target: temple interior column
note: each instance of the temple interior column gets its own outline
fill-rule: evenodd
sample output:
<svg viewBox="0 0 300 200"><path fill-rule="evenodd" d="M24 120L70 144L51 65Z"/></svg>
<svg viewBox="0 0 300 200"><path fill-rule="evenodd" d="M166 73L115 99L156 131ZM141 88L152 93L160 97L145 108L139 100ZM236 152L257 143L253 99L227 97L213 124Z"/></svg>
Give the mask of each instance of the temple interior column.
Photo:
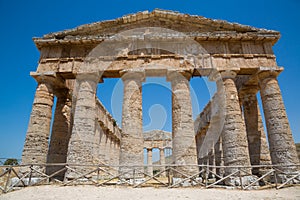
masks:
<svg viewBox="0 0 300 200"><path fill-rule="evenodd" d="M192 164L197 164L196 145L195 140L194 125L192 117L192 109L190 93L190 89L189 80L191 76L190 74L186 72L180 73L176 71L168 71L168 81L171 81L172 89L172 137L173 149L172 154L173 160L173 164L185 165ZM198 171L198 167L194 166L184 166L177 168L186 174L194 174ZM178 176L178 178L183 177L179 173L174 175L175 177Z"/></svg>
<svg viewBox="0 0 300 200"><path fill-rule="evenodd" d="M222 138L222 146L224 158L224 166L250 166L250 159L249 155L247 138L245 124L244 120L243 120L236 86L234 80L236 73L232 71L225 71L221 73L221 79L217 80L217 88L221 95L225 96L224 108L225 120L223 130L221 134ZM225 176L234 172L239 169L232 167L234 168L225 168ZM251 174L251 168L247 168L243 170L250 174Z"/></svg>
<svg viewBox="0 0 300 200"><path fill-rule="evenodd" d="M106 129L106 136L105 151L105 162L108 166L111 162L111 144L112 146L111 141L111 137L110 137L108 129Z"/></svg>
<svg viewBox="0 0 300 200"><path fill-rule="evenodd" d="M205 135L205 129L204 131L202 130L201 132L197 134L196 139L197 156L197 164L199 165L204 165L204 155L202 147L204 141ZM199 168L200 172L203 169L205 169L201 166Z"/></svg>
<svg viewBox="0 0 300 200"><path fill-rule="evenodd" d="M118 140L115 138L113 138L113 156L112 154L113 158L113 162L112 165L114 165L114 172L112 173L116 174L117 173L116 168L115 166L118 165L119 154L117 153L119 152L118 147Z"/></svg>
<svg viewBox="0 0 300 200"><path fill-rule="evenodd" d="M105 160L106 156L106 150L107 136L105 132L105 130L103 130L103 128L99 125L98 125L100 133L99 147L99 151L98 156L99 154L99 162L102 164L107 164Z"/></svg>
<svg viewBox="0 0 300 200"><path fill-rule="evenodd" d="M256 95L258 89L256 85L252 87L245 87L240 93L240 97L242 102L244 114L244 118L246 126L247 135L249 152L250 156L251 165L267 165L271 164L271 160L269 150L263 125L262 120L259 109L259 107ZM261 176L266 172L261 168L252 168L252 174Z"/></svg>
<svg viewBox="0 0 300 200"><path fill-rule="evenodd" d="M144 139L142 133L143 133L142 106L142 83L145 77L144 72L140 71L130 71L126 72L122 75L122 79L124 84L124 95L122 113L122 130L120 148L120 165L125 166L140 166L137 171L143 171L143 164L144 166L143 157L143 145ZM133 178L133 167L120 167L120 173L129 172L123 175L123 178ZM135 174L135 176L143 176L141 173L139 174Z"/></svg>
<svg viewBox="0 0 300 200"><path fill-rule="evenodd" d="M153 175L153 169L152 164L153 166L152 159L152 149L147 149L147 164L148 166L147 167L148 171L147 169L148 175L154 176Z"/></svg>
<svg viewBox="0 0 300 200"><path fill-rule="evenodd" d="M75 107L74 120L72 132L70 141L68 151L67 163L72 164L81 164L83 163L87 165L98 164L97 161L98 155L93 155L98 151L93 150L96 145L97 141L95 140L96 128L96 123L98 123L96 119L96 91L98 82L100 78L98 73L83 73L77 75L76 79L77 83L77 98ZM66 176L68 178L74 178L77 174L68 169ZM84 173L89 169L82 167L73 167L80 173Z"/></svg>
<svg viewBox="0 0 300 200"><path fill-rule="evenodd" d="M222 139L220 136L218 140L217 141L217 142L214 147L215 157L215 165L218 166L224 166L223 158L222 143ZM218 167L216 169L216 173L220 176L222 177L224 174L224 168Z"/></svg>
<svg viewBox="0 0 300 200"><path fill-rule="evenodd" d="M119 165L120 149L120 143L119 139L116 143L116 165Z"/></svg>
<svg viewBox="0 0 300 200"><path fill-rule="evenodd" d="M67 89L63 89L55 92L57 99L55 111L51 137L50 142L48 155L47 159L47 163L66 163L67 157L68 146L71 134L71 109L72 103ZM46 173L51 174L63 168L63 166L49 166ZM65 173L63 172L55 176L58 178L63 179Z"/></svg>
<svg viewBox="0 0 300 200"><path fill-rule="evenodd" d="M35 95L31 113L25 141L24 147L22 155L22 164L45 164L47 160L48 148L48 141L50 133L50 127L52 115L53 97L53 90L52 85L48 82L46 78L37 79L38 83Z"/></svg>
<svg viewBox="0 0 300 200"><path fill-rule="evenodd" d="M275 72L263 71L258 74L260 90L264 113L268 135L269 146L272 163L274 165L292 165L299 164L299 161L295 145L286 112L280 89L276 78L278 74ZM299 169L297 166L289 167L278 166L278 170L279 169L287 173Z"/></svg>
<svg viewBox="0 0 300 200"><path fill-rule="evenodd" d="M216 173L215 160L215 158L214 145L208 155L209 163L210 166L209 169L211 172L209 173L209 177L214 178Z"/></svg>

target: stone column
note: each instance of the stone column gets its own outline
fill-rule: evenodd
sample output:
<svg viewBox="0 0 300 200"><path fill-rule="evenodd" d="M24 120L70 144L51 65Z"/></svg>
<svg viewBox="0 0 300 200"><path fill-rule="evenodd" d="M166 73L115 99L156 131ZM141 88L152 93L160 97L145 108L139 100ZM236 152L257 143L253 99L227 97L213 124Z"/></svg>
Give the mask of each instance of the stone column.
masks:
<svg viewBox="0 0 300 200"><path fill-rule="evenodd" d="M99 125L100 136L99 151L99 162L102 164L107 164L105 160L106 155L105 151L106 153L106 148L107 138L105 130L103 130L103 128Z"/></svg>
<svg viewBox="0 0 300 200"><path fill-rule="evenodd" d="M118 144L118 140L115 138L113 138L113 155L112 155L113 157L113 161L112 165L114 165L114 173L118 172L116 171L116 167L115 166L119 164L118 162L119 156L118 151L119 153Z"/></svg>
<svg viewBox="0 0 300 200"><path fill-rule="evenodd" d="M161 167L161 171L164 171L165 170L165 166L164 165L166 164L165 157L164 148L161 148L159 149L160 153L160 164L164 166ZM166 176L166 172L164 172L160 175L164 177Z"/></svg>
<svg viewBox="0 0 300 200"><path fill-rule="evenodd" d="M120 153L120 142L121 141L117 140L116 145L116 165L117 165L121 164L119 163Z"/></svg>
<svg viewBox="0 0 300 200"><path fill-rule="evenodd" d="M99 73L83 73L77 75L76 79L77 83L77 98L75 107L74 120L72 132L69 145L68 151L67 164L83 164L88 165L97 164L97 156L93 154L96 152L93 148L97 145L95 140L96 128L96 93L97 85L99 81ZM83 173L87 172L88 168L86 167L74 167L79 173ZM74 178L77 174L69 170L66 175L66 178Z"/></svg>
<svg viewBox="0 0 300 200"><path fill-rule="evenodd" d="M212 167L209 167L209 169L211 172L209 174L209 178L214 178L216 173L216 167L214 167L215 165L215 153L214 144L211 150L208 154L208 159L209 165Z"/></svg>
<svg viewBox="0 0 300 200"><path fill-rule="evenodd" d="M276 72L262 71L258 75L262 102L263 106L267 129L268 135L269 145L272 164L277 165L290 165L299 164L299 162L295 145L286 112L278 82L276 78L277 74ZM280 166L277 168L287 173L299 169L296 167L284 167Z"/></svg>
<svg viewBox="0 0 300 200"><path fill-rule="evenodd" d="M114 143L113 139L114 140L111 132L109 132L108 139L109 139L108 144L107 154L108 156L108 165L110 165L110 166L114 164ZM109 171L113 174L115 172L113 168L114 167L109 167L110 170Z"/></svg>
<svg viewBox="0 0 300 200"><path fill-rule="evenodd" d="M217 88L221 95L225 96L224 108L225 119L224 126L221 134L222 140L222 146L224 158L224 166L234 166L238 165L243 166L250 166L250 159L249 155L247 137L246 132L245 123L242 117L241 109L239 103L238 92L234 80L236 73L232 71L225 71L221 73L221 78L217 82ZM237 168L225 168L225 176L238 170ZM243 170L250 174L251 174L251 168L247 168ZM238 176L238 174L235 175Z"/></svg>
<svg viewBox="0 0 300 200"><path fill-rule="evenodd" d="M142 81L144 81L144 72L134 71L128 71L123 74L122 78L124 85L124 95L122 113L122 129L120 147L120 165L127 166L137 166L135 165L143 166L143 140L142 109ZM134 174L137 177L143 175L137 173L133 174L133 167L120 167L120 173L129 172L121 177L128 179L133 177ZM139 167L138 170L143 172L143 167Z"/></svg>
<svg viewBox="0 0 300 200"><path fill-rule="evenodd" d="M192 117L192 109L190 95L190 91L189 80L192 74L184 73L180 73L176 71L168 71L168 81L171 81L172 89L172 138L173 148L172 155L174 164L185 165L191 164L196 165L197 163L196 147L195 140L194 125ZM186 174L194 174L198 171L198 167L194 166L182 166L177 169L181 171ZM179 174L173 175L178 178L183 177Z"/></svg>
<svg viewBox="0 0 300 200"><path fill-rule="evenodd" d="M48 148L48 141L50 133L50 127L52 115L53 97L53 89L51 84L45 79L41 78L42 79L37 79L38 83L35 95L31 113L24 146L22 156L22 164L45 164L47 160Z"/></svg>
<svg viewBox="0 0 300 200"><path fill-rule="evenodd" d="M105 163L108 165L112 164L111 163L111 148L112 146L110 134L107 128L106 133L106 137L107 135L106 141L107 139L105 149Z"/></svg>
<svg viewBox="0 0 300 200"><path fill-rule="evenodd" d="M153 170L152 163L153 165L152 160L152 149L147 149L147 163L148 167L147 165L147 171L149 175L153 176Z"/></svg>
<svg viewBox="0 0 300 200"><path fill-rule="evenodd" d="M224 166L223 159L222 142L221 136L217 141L217 142L214 147L215 157L215 165L218 166ZM224 168L218 167L216 169L216 174L222 177L223 177L224 173Z"/></svg>
<svg viewBox="0 0 300 200"><path fill-rule="evenodd" d="M68 146L71 134L71 108L72 104L67 89L63 89L56 92L57 100L56 105L53 125L47 160L47 163L66 163L67 157ZM50 166L46 168L49 175L61 169L64 166ZM64 171L56 176L56 178L63 179L64 175Z"/></svg>
<svg viewBox="0 0 300 200"><path fill-rule="evenodd" d="M115 146L114 148L115 143L113 135L110 135L110 163L108 164L113 165L114 163L114 156L115 154L114 150Z"/></svg>
<svg viewBox="0 0 300 200"><path fill-rule="evenodd" d="M265 133L264 130L262 119L260 114L259 107L256 95L258 88L255 86L251 87L246 87L240 91L240 97L242 102L244 114L244 118L246 126L247 135L249 152L250 156L251 165L267 165L271 164L271 160ZM263 168L252 168L252 174L261 176L266 172Z"/></svg>
<svg viewBox="0 0 300 200"><path fill-rule="evenodd" d="M115 149L116 151L116 140L112 135L111 140L111 165L115 165L116 160L115 156L116 154Z"/></svg>

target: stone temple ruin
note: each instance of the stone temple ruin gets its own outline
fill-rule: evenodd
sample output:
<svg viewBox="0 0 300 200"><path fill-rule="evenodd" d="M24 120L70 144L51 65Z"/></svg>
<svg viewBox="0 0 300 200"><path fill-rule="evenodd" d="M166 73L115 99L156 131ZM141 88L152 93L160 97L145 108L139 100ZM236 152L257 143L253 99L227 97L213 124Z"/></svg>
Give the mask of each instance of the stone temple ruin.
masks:
<svg viewBox="0 0 300 200"><path fill-rule="evenodd" d="M119 173L128 179L133 175L125 172L132 166L144 166L143 149L148 149L149 161L151 165L151 148L172 148L172 164L178 165L177 169L186 174L194 174L200 171L198 165L224 166L212 169L220 176L230 175L239 166L278 165L280 170L287 172L297 169L298 159L289 123L277 79L283 68L278 66L272 48L280 37L279 32L195 16L170 11L156 10L136 13L112 20L83 25L73 29L48 34L33 40L41 54L36 72L30 74L38 83L35 95L22 157L22 164L66 163L79 171L83 170L75 164L95 165L102 164L119 166ZM153 142L149 136L143 137L142 114L142 83L146 77L165 77L172 85L172 136L163 144ZM122 126L121 129L96 96L97 85L102 83L107 78L121 78L124 84L124 94L122 112ZM217 85L217 91L195 121L192 118L192 111L189 82L191 78L200 78L207 77ZM251 175L259 176L264 169L245 168L242 176ZM260 93L267 131L267 139L257 98L258 92ZM74 171L68 170L61 176L71 179L75 176ZM55 95L57 99L55 113L51 113ZM160 151L161 163L164 164L163 150ZM46 168L49 173L57 168ZM52 129L50 129L52 117L54 119ZM182 177L180 172L173 177ZM294 165L287 168L280 165ZM150 174L154 171L149 167Z"/></svg>

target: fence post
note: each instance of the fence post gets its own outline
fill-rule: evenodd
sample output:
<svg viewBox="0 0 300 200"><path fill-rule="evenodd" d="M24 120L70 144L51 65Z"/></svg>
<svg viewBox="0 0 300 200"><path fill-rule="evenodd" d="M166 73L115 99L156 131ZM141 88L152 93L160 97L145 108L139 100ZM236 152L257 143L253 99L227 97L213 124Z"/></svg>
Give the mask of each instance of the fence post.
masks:
<svg viewBox="0 0 300 200"><path fill-rule="evenodd" d="M239 173L239 177L241 186L241 189L243 189L243 184L241 174L241 170L242 169L238 168Z"/></svg>
<svg viewBox="0 0 300 200"><path fill-rule="evenodd" d="M133 185L135 185L135 166L133 169Z"/></svg>
<svg viewBox="0 0 300 200"><path fill-rule="evenodd" d="M99 182L99 175L100 165L98 165L97 172L97 182Z"/></svg>
<svg viewBox="0 0 300 200"><path fill-rule="evenodd" d="M203 168L205 168L205 174L204 172L205 176L205 187L207 187L208 181L208 165L207 165Z"/></svg>
<svg viewBox="0 0 300 200"><path fill-rule="evenodd" d="M278 189L278 185L277 174L276 168L273 168L276 170L274 172L275 184L276 189Z"/></svg>
<svg viewBox="0 0 300 200"><path fill-rule="evenodd" d="M30 165L30 174L28 184L29 187L31 185L32 173L33 169L33 165Z"/></svg>
<svg viewBox="0 0 300 200"><path fill-rule="evenodd" d="M7 192L7 188L9 183L10 178L12 169L12 166L10 166L10 168L8 170L8 174L5 186L4 190L5 194Z"/></svg>
<svg viewBox="0 0 300 200"><path fill-rule="evenodd" d="M167 172L168 182L168 186L172 185L171 184L170 175L170 167L168 165Z"/></svg>

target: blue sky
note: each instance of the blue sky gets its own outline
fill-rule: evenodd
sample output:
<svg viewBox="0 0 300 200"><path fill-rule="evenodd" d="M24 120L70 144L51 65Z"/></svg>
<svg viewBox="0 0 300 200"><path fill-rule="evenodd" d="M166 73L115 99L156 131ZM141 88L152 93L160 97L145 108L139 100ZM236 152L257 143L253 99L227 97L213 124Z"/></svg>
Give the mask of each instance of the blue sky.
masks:
<svg viewBox="0 0 300 200"><path fill-rule="evenodd" d="M115 18L127 14L145 10L151 11L156 8L179 11L180 12L233 22L280 31L282 36L274 48L277 59L278 65L285 67L285 71L279 76L279 81L295 141L300 142L300 107L298 103L300 96L299 88L300 72L300 43L298 39L300 30L300 1L296 0L253 0L249 1L231 0L217 0L213 1L195 0L148 0L142 1L130 0L90 1L92 0L79 1L75 0L71 1L56 0L48 1L35 0L21 1L8 1L0 0L0 22L1 26L0 37L2 41L0 48L1 87L0 110L0 157L16 157L20 159L36 86L35 80L29 76L29 72L36 70L39 53L32 41L32 37L41 36L45 34L75 27L83 24ZM159 84L149 84L144 83L144 100L143 109L149 111L154 115L156 111L162 113L166 111L167 121L163 129L170 130L171 126L169 116L171 96L167 89ZM119 82L116 80L106 80L104 84L98 87L104 92L99 95L106 107L111 111L111 96L109 92ZM207 101L208 89L200 90L205 86L205 82L200 79L191 81L195 86L196 96L200 102L199 107L204 106ZM158 99L149 98L154 91L167 95ZM150 117L144 113L144 126L149 123Z"/></svg>

